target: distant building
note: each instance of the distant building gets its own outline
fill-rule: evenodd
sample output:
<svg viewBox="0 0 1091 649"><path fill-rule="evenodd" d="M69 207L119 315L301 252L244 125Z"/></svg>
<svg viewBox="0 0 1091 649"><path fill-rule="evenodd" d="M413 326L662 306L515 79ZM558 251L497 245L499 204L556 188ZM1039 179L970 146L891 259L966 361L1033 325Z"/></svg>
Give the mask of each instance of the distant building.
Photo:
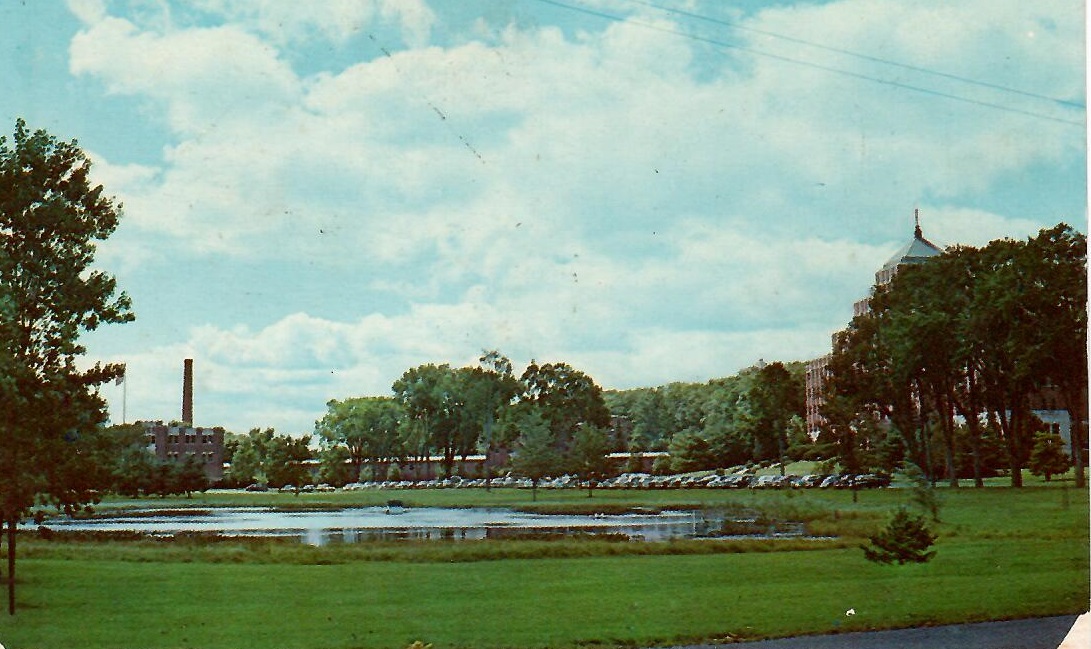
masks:
<svg viewBox="0 0 1091 649"><path fill-rule="evenodd" d="M225 431L222 427L193 427L193 359L185 359L183 366L182 421L165 424L161 421L142 421L137 423L143 426L148 449L154 453L157 459L181 462L190 457L197 457L204 466L206 476L210 482L217 482L223 478L224 441Z"/></svg>
<svg viewBox="0 0 1091 649"><path fill-rule="evenodd" d="M1030 394L1030 407L1032 414L1045 425L1045 431L1060 436L1066 449L1070 449L1072 436L1072 420L1057 389L1051 385ZM1083 457L1086 462L1088 457L1085 443Z"/></svg>
<svg viewBox="0 0 1091 649"><path fill-rule="evenodd" d="M224 441L225 430L221 427L206 428L202 427L194 427L180 423L165 424L161 421L143 421L137 423L143 426L148 447L159 460L181 462L190 457L197 457L204 466L206 475L211 482L220 481L223 476Z"/></svg>
<svg viewBox="0 0 1091 649"><path fill-rule="evenodd" d="M900 269L910 265L920 264L943 253L943 249L924 238L919 222L919 213L915 212L915 226L913 239L892 256L875 275L875 284L873 289L889 285ZM821 412L824 401L824 385L829 376L829 363L833 354L828 354L808 362L805 372L806 406L806 427L811 438L816 439L824 422ZM1062 405L1055 389L1046 388L1031 395L1031 409L1033 414L1044 423L1047 429L1061 437L1067 447L1070 443L1072 423L1068 412ZM869 299L865 298L856 302L853 309L854 317L869 314Z"/></svg>
<svg viewBox="0 0 1091 649"><path fill-rule="evenodd" d="M923 237L923 233L919 223L919 212L915 210L915 225L913 239L895 253L875 274L875 282L871 294L876 288L889 285L899 270L905 266L920 264L943 253L943 249ZM811 438L816 439L824 421L821 415L821 408L824 403L824 384L829 375L828 367L832 356L828 354L808 362L805 371L806 408L806 427ZM869 298L864 298L853 304L853 317L865 315L869 312Z"/></svg>

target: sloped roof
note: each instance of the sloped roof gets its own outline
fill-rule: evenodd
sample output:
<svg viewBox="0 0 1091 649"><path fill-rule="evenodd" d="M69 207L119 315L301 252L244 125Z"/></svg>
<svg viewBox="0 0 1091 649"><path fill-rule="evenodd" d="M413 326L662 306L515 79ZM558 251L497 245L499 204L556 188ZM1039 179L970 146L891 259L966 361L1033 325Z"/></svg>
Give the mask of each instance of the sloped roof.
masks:
<svg viewBox="0 0 1091 649"><path fill-rule="evenodd" d="M883 269L889 269L903 265L920 263L928 259L943 254L943 249L924 238L921 229L917 226L914 233L914 238L897 252L884 264Z"/></svg>

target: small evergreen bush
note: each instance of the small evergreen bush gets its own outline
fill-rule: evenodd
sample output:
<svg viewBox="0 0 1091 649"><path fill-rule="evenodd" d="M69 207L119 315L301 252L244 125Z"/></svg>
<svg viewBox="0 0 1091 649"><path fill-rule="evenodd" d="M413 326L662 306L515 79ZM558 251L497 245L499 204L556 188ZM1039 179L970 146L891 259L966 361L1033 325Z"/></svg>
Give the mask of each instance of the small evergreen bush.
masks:
<svg viewBox="0 0 1091 649"><path fill-rule="evenodd" d="M867 559L873 562L887 564L896 562L900 565L908 562L925 563L934 557L936 551L927 551L936 539L936 535L932 533L921 516L910 515L904 508L898 510L888 525L877 534L869 537L873 547L861 546Z"/></svg>
<svg viewBox="0 0 1091 649"><path fill-rule="evenodd" d="M1064 474L1071 465L1071 460L1065 451L1062 438L1058 435L1047 432L1040 432L1035 435L1034 445L1028 466L1032 474L1044 477L1045 481L1049 482L1052 476Z"/></svg>

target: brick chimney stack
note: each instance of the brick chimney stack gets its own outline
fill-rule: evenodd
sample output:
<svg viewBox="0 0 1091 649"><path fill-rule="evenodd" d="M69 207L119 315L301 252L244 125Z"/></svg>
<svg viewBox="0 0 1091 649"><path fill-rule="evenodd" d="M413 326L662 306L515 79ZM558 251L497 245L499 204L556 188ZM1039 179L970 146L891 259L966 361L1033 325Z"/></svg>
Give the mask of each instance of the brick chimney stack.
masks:
<svg viewBox="0 0 1091 649"><path fill-rule="evenodd" d="M188 426L193 426L193 359L184 359L182 403L182 422Z"/></svg>

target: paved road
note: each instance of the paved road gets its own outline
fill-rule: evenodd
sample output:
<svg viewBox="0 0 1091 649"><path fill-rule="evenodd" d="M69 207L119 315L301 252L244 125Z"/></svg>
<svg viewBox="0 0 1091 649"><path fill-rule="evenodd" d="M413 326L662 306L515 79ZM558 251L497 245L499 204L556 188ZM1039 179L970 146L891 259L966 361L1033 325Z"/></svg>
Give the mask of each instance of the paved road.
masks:
<svg viewBox="0 0 1091 649"><path fill-rule="evenodd" d="M676 649L915 649L1058 649L1077 620L1076 615L1043 618L870 632L858 632L833 635L810 636L723 645L692 645ZM1081 642L1077 647L1088 647Z"/></svg>

